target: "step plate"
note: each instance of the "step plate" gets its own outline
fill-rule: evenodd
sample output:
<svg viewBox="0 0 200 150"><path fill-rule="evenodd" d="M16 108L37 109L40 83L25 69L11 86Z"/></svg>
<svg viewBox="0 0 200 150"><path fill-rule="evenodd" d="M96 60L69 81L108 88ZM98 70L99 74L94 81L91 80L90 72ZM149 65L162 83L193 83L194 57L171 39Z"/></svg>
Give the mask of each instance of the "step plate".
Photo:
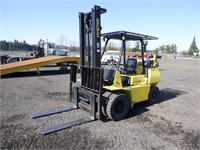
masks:
<svg viewBox="0 0 200 150"><path fill-rule="evenodd" d="M30 119L31 117L32 119L46 116L55 114L64 112L72 110L77 109L76 107L64 107L66 108L55 109L47 111L34 114L30 115Z"/></svg>
<svg viewBox="0 0 200 150"><path fill-rule="evenodd" d="M42 130L41 133L44 135L54 132L68 128L69 128L73 126L79 125L84 123L89 122L94 120L94 118L90 117L86 117L82 118L75 120L62 124L47 128Z"/></svg>

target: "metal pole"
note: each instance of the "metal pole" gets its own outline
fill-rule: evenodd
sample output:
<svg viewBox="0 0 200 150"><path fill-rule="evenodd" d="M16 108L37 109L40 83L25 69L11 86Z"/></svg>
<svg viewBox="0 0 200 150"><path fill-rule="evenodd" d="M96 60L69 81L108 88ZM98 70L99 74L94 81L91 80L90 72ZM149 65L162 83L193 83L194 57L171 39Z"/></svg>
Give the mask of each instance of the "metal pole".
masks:
<svg viewBox="0 0 200 150"><path fill-rule="evenodd" d="M140 41L141 42L141 46L142 58L142 62L143 70L142 74L144 74L145 70L144 61L144 42L142 38Z"/></svg>

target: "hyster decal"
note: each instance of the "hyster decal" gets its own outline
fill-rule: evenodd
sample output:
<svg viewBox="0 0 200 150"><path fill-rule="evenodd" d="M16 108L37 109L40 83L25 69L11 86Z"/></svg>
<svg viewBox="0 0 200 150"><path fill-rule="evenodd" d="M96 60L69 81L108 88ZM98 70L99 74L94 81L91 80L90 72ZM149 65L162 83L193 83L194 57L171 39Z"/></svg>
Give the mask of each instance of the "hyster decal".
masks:
<svg viewBox="0 0 200 150"><path fill-rule="evenodd" d="M99 18L96 18L96 37L99 38L100 38L100 26L99 28L100 24Z"/></svg>

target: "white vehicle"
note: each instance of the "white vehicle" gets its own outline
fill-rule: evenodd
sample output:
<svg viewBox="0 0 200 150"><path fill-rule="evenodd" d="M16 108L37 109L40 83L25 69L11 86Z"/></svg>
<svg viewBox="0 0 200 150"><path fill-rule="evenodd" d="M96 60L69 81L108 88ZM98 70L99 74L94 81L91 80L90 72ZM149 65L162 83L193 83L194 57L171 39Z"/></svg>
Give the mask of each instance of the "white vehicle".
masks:
<svg viewBox="0 0 200 150"><path fill-rule="evenodd" d="M54 53L55 56L69 56L69 52L71 51L67 50L64 50L60 49L62 50L55 50ZM55 65L60 66L69 66L69 63L58 63Z"/></svg>
<svg viewBox="0 0 200 150"><path fill-rule="evenodd" d="M101 60L101 64L113 64L114 62L114 64L118 63L119 59L120 52L118 51L107 51L103 56Z"/></svg>
<svg viewBox="0 0 200 150"><path fill-rule="evenodd" d="M55 47L55 43L50 42L49 43L47 39L46 43L44 40L40 39L38 43L38 47L43 49L44 51L44 56L54 55Z"/></svg>
<svg viewBox="0 0 200 150"><path fill-rule="evenodd" d="M55 50L55 43L50 43L46 42L45 44L44 42L44 50L45 56L52 55L53 55L53 54Z"/></svg>
<svg viewBox="0 0 200 150"><path fill-rule="evenodd" d="M105 54L105 56L104 54L101 60L101 64L109 64L110 62L110 57L112 56L108 55Z"/></svg>
<svg viewBox="0 0 200 150"><path fill-rule="evenodd" d="M71 51L67 50L64 50L60 49L62 50L54 50L54 54L57 56L69 56L69 52Z"/></svg>

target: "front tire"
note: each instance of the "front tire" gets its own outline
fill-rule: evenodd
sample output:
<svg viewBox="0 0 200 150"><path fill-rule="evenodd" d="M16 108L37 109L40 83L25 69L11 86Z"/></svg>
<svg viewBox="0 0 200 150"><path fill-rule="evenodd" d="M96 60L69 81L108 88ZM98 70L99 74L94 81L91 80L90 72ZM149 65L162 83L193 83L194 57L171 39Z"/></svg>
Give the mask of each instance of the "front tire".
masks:
<svg viewBox="0 0 200 150"><path fill-rule="evenodd" d="M124 119L127 114L129 110L129 106L130 102L128 97L124 94L112 94L107 104L106 109L107 115L111 120L118 121Z"/></svg>

